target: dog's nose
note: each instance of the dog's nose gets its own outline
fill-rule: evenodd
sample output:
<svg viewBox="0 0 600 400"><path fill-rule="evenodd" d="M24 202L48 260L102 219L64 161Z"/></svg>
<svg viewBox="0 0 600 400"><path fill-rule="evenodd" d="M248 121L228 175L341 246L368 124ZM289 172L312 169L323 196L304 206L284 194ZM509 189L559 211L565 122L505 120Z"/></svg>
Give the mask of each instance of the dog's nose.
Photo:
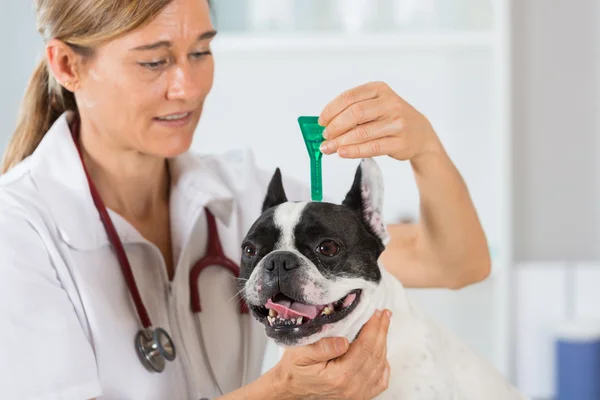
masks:
<svg viewBox="0 0 600 400"><path fill-rule="evenodd" d="M290 252L278 252L272 255L265 263L265 267L268 271L277 272L275 271L286 272L296 268L300 266L300 261L298 257L294 254Z"/></svg>

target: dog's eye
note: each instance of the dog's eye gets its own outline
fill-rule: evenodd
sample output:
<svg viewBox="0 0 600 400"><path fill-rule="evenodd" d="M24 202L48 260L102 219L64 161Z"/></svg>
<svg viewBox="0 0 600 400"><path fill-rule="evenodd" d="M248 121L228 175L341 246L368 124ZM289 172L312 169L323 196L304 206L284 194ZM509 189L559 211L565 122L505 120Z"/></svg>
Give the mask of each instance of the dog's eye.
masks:
<svg viewBox="0 0 600 400"><path fill-rule="evenodd" d="M339 247L335 242L331 241L325 241L320 244L317 249L318 252L323 255L326 256L330 257L336 255L339 251Z"/></svg>
<svg viewBox="0 0 600 400"><path fill-rule="evenodd" d="M243 252L245 256L249 257L253 257L257 254L257 250L256 247L250 244L248 244L244 246Z"/></svg>

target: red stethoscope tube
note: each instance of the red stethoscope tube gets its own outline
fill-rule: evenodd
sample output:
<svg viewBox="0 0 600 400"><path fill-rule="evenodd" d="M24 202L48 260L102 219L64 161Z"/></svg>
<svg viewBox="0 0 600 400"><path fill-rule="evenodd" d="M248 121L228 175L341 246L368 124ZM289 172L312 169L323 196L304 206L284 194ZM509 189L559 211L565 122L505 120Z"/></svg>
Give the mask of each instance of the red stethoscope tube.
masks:
<svg viewBox="0 0 600 400"><path fill-rule="evenodd" d="M164 369L164 359L171 361L175 358L175 347L167 333L161 328L153 329L151 320L142 300L130 265L121 241L104 204L85 166L79 141L80 123L77 115L73 122L71 131L89 186L92 198L100 216L110 242L114 248L117 258L143 328L136 336L136 349L144 365L155 371L160 372ZM192 268L189 275L190 283L191 310L195 313L201 312L201 305L198 287L198 280L202 271L208 267L213 266L224 268L238 279L240 270L239 266L226 256L223 251L219 236L215 218L206 207L205 209L208 226L208 242L205 256L198 260ZM241 307L241 313L246 314L250 312L246 303L240 297Z"/></svg>

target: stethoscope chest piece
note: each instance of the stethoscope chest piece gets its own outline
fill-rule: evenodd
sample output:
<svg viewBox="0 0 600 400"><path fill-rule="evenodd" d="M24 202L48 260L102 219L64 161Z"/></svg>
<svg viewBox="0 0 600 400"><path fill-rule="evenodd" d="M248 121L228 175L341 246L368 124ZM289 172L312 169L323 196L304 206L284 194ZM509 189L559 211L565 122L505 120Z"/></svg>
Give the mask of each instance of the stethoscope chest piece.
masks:
<svg viewBox="0 0 600 400"><path fill-rule="evenodd" d="M155 329L147 328L139 331L135 339L135 345L138 356L145 367L151 371L162 372L165 367L166 361L173 361L176 356L176 351L175 346L172 340L165 330L158 328Z"/></svg>

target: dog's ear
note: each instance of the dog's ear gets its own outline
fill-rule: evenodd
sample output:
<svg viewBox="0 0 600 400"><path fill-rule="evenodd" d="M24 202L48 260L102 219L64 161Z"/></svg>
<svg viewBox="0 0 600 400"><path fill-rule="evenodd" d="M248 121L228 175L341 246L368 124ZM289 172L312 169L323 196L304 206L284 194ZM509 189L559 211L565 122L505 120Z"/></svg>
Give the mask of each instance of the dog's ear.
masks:
<svg viewBox="0 0 600 400"><path fill-rule="evenodd" d="M279 168L277 168L272 178L268 187L267 193L264 200L262 208L262 212L263 212L270 208L286 202L287 202L287 199L283 185L281 172Z"/></svg>
<svg viewBox="0 0 600 400"><path fill-rule="evenodd" d="M389 240L389 235L385 226L382 213L384 194L383 176L380 169L375 160L369 158L362 160L356 171L354 181L342 204L351 208L359 212L370 231L376 235L385 246Z"/></svg>

